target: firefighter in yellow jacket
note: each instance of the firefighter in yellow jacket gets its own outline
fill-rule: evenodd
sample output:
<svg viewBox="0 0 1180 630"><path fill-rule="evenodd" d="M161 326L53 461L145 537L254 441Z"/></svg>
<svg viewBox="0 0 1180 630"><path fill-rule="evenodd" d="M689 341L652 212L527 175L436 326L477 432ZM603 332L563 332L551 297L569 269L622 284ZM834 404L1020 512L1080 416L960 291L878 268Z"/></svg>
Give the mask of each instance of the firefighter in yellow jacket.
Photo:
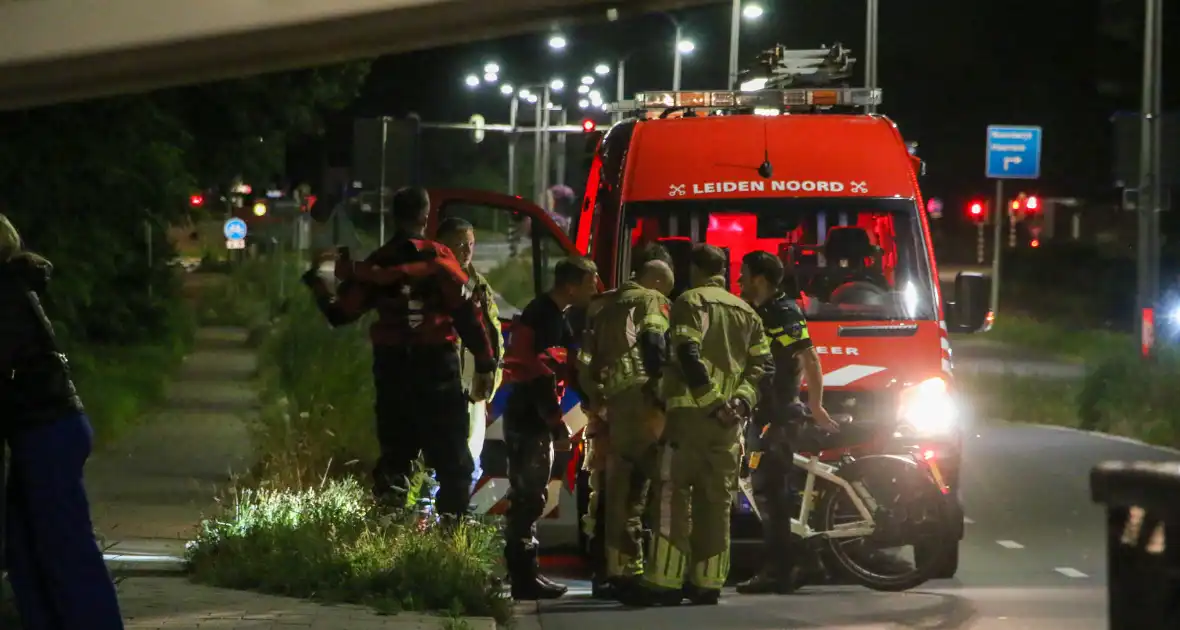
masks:
<svg viewBox="0 0 1180 630"><path fill-rule="evenodd" d="M672 359L666 369L662 386L668 417L655 461L650 518L653 536L644 561L643 588L629 591L624 603L678 605L686 595L694 604L717 604L729 570L730 510L740 465L740 432L757 402L758 381L773 370L768 343L758 314L742 299L730 293L725 286L726 255L715 246L700 244L691 253L691 288L678 298L671 308L670 322Z"/></svg>
<svg viewBox="0 0 1180 630"><path fill-rule="evenodd" d="M645 470L645 464L651 462L662 425L658 387L665 360L670 303L667 297L674 285L673 269L662 260L650 260L641 266L634 280L627 282L599 302L584 338L579 357L580 380L596 399L591 404L599 423L594 431L595 449L607 448L596 454L605 473L594 479L595 485L606 490L602 513L604 525L600 533L604 566L596 567L596 584L617 587L624 580L636 576L641 570L642 514L651 470Z"/></svg>

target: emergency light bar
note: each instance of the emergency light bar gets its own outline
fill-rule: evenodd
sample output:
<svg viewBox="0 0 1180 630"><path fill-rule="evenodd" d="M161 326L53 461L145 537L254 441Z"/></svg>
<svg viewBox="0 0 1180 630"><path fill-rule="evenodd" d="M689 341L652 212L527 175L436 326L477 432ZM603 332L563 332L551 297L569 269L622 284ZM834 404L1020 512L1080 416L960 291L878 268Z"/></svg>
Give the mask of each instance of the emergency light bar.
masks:
<svg viewBox="0 0 1180 630"><path fill-rule="evenodd" d="M721 91L666 91L637 93L633 100L609 105L608 111L625 112L644 110L660 110L677 107L732 110L737 109L778 109L847 106L862 106L879 105L882 101L882 90L878 88L800 88L796 89L770 89L748 92L731 90Z"/></svg>

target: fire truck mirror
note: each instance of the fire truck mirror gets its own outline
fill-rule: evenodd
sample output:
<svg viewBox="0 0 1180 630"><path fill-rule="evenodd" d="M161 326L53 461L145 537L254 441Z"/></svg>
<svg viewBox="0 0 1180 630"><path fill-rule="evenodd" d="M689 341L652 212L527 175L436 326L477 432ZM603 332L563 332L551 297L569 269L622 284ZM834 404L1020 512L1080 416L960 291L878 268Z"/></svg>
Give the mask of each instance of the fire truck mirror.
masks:
<svg viewBox="0 0 1180 630"><path fill-rule="evenodd" d="M968 272L960 272L955 279L954 301L952 307L947 314L949 327L952 331L971 333L980 331L985 327L989 308L989 279L980 273Z"/></svg>

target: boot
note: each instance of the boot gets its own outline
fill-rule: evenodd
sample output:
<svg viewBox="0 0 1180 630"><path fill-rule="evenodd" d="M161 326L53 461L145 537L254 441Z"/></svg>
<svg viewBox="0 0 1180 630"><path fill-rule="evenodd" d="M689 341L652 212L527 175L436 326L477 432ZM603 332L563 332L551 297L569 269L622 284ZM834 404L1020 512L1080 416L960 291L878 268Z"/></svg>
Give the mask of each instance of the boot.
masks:
<svg viewBox="0 0 1180 630"><path fill-rule="evenodd" d="M616 589L616 600L625 606L636 607L665 606L679 606L685 596L681 590L658 589L648 586L637 578L618 583Z"/></svg>
<svg viewBox="0 0 1180 630"><path fill-rule="evenodd" d="M591 595L593 599L613 600L617 598L618 592L616 581L609 578L601 578L596 575L592 579L591 583L592 591Z"/></svg>
<svg viewBox="0 0 1180 630"><path fill-rule="evenodd" d="M797 567L792 567L784 576L781 572L764 569L751 578L738 584L735 590L740 594L752 595L771 594L789 594L795 592L802 584L802 571Z"/></svg>
<svg viewBox="0 0 1180 630"><path fill-rule="evenodd" d="M699 587L691 584L685 584L683 591L683 595L692 605L703 606L707 606L718 605L721 593L721 589L711 589Z"/></svg>
<svg viewBox="0 0 1180 630"><path fill-rule="evenodd" d="M515 549L506 549L505 558L511 586L511 594L514 600L530 600L553 599L561 597L568 591L568 587L555 583L539 574L538 561L535 549L517 548Z"/></svg>

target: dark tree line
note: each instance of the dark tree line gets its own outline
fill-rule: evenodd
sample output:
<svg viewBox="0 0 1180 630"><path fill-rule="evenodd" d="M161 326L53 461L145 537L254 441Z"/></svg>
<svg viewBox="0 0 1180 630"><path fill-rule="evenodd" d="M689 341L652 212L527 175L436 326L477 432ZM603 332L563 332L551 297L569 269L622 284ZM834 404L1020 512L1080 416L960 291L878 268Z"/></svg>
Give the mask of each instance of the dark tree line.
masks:
<svg viewBox="0 0 1180 630"><path fill-rule="evenodd" d="M167 226L187 221L189 194L206 189L226 190L233 180L263 181L283 172L287 143L322 132L320 112L347 106L359 90L369 70L367 61L122 97L0 114L0 210L12 219L29 245L54 261L56 268L51 298L63 334L77 342L126 343L148 339L162 331L179 294L176 277L166 264L176 255L166 238Z"/></svg>

